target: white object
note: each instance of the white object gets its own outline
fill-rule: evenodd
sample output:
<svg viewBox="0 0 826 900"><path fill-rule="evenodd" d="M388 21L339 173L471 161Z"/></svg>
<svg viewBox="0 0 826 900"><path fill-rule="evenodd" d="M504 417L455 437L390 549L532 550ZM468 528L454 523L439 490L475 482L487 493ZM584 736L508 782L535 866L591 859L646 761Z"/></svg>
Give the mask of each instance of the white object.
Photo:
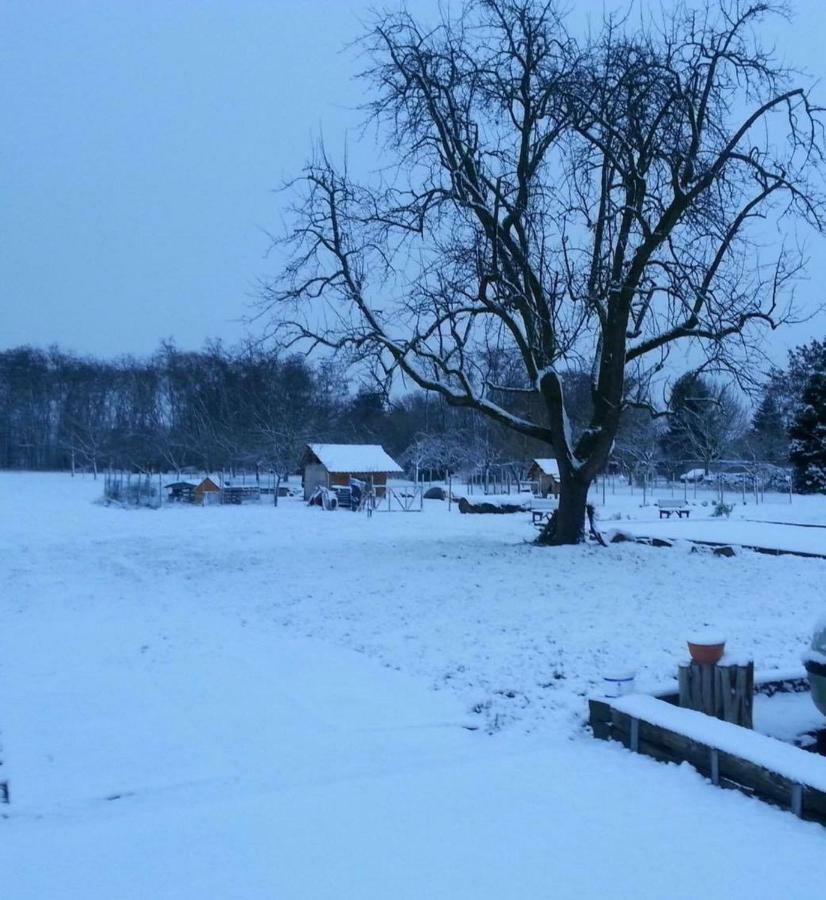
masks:
<svg viewBox="0 0 826 900"><path fill-rule="evenodd" d="M340 444L328 444L314 443L308 445L311 452L329 472L366 474L375 473L387 473L400 474L403 470L380 445Z"/></svg>
<svg viewBox="0 0 826 900"><path fill-rule="evenodd" d="M686 638L688 643L694 644L700 646L713 646L726 643L726 637L720 632L716 632L709 630L701 630L690 634Z"/></svg>
<svg viewBox="0 0 826 900"><path fill-rule="evenodd" d="M615 672L609 675L605 675L603 679L605 686L604 695L609 698L616 698L628 695L633 693L635 688L635 677L636 673L633 671L625 671L623 672Z"/></svg>

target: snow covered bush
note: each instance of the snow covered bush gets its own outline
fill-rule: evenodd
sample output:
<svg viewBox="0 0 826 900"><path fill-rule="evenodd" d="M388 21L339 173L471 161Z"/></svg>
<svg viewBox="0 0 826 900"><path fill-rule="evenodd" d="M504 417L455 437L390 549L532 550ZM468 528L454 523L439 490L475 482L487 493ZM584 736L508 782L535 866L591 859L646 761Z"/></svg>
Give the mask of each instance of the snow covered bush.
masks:
<svg viewBox="0 0 826 900"><path fill-rule="evenodd" d="M729 517L734 508L732 504L727 504L721 501L717 501L714 505L712 513L712 517Z"/></svg>

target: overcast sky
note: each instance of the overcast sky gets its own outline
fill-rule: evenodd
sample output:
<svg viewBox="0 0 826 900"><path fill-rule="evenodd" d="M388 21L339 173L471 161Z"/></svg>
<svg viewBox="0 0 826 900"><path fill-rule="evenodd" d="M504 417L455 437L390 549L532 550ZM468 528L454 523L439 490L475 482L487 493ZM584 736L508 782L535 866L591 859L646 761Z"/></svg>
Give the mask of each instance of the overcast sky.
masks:
<svg viewBox="0 0 826 900"><path fill-rule="evenodd" d="M351 79L359 63L343 46L357 36L371 4L357 0L229 0L197 3L180 0L111 0L107 2L0 0L0 346L60 344L71 350L108 355L151 352L162 338L173 337L182 348L198 349L208 337L238 341L257 279L268 271L266 230L279 228L279 197L272 192L284 178L298 171L319 132L335 147L343 145L346 130L358 124L359 85ZM776 40L787 59L823 80L821 99L826 100L825 8L813 0L796 3L796 25L777 29ZM813 307L822 301L826 276L826 244L814 241L810 282L799 290L803 302ZM826 331L826 317L789 331L778 340L776 357L781 360L785 347ZM602 3L578 0L576 9L600 14ZM410 0L409 9L432 11L432 0Z"/></svg>

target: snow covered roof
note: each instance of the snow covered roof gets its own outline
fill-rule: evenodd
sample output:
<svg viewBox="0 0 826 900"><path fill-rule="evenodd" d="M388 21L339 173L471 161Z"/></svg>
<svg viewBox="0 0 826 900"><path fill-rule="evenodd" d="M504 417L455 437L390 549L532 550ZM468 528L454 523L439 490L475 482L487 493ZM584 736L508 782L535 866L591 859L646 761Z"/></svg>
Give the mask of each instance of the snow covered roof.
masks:
<svg viewBox="0 0 826 900"><path fill-rule="evenodd" d="M345 444L309 444L308 449L329 472L340 473L402 473L402 469L385 451L381 445Z"/></svg>
<svg viewBox="0 0 826 900"><path fill-rule="evenodd" d="M533 460L534 464L539 467L544 474L553 476L554 478L559 479L560 475L557 460L553 458L539 458Z"/></svg>

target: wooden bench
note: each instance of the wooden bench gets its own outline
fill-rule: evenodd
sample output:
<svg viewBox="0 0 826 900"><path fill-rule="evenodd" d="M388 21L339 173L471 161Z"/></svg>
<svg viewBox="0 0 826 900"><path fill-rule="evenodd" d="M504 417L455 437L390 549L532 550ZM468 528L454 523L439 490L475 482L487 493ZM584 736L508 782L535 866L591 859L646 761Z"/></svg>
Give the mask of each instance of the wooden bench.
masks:
<svg viewBox="0 0 826 900"><path fill-rule="evenodd" d="M675 499L661 499L656 501L656 504L659 509L659 517L662 518L664 517L669 518L673 513L678 515L678 518L686 517L690 517L690 509L683 500Z"/></svg>

